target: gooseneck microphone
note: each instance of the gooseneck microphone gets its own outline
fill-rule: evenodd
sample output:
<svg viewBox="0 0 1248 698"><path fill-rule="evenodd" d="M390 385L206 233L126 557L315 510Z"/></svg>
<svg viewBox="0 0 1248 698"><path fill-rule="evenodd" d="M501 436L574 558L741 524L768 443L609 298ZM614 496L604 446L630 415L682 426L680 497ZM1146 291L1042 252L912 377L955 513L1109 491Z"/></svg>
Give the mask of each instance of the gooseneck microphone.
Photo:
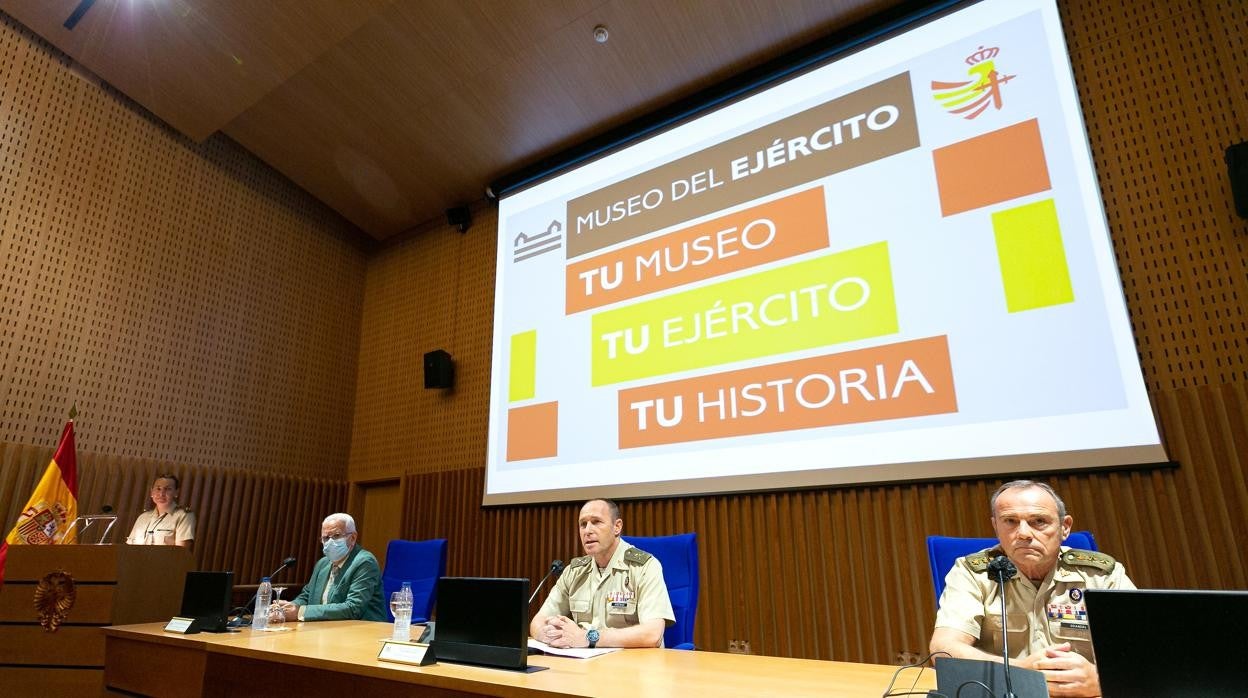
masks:
<svg viewBox="0 0 1248 698"><path fill-rule="evenodd" d="M547 573L542 579L534 590L528 601L530 605L537 595L547 579L548 579L553 575L558 576L564 567L564 563L560 560L556 559L551 563L549 571Z"/></svg>
<svg viewBox="0 0 1248 698"><path fill-rule="evenodd" d="M227 623L227 627L240 627L243 623L243 614L252 610L256 599L258 595L259 587L249 600L246 605L234 608L235 617ZM295 564L297 559L292 556L284 559L281 564L274 572L269 575L270 581L274 578L283 570L289 566Z"/></svg>
<svg viewBox="0 0 1248 698"><path fill-rule="evenodd" d="M1015 565L1004 555L1000 555L990 561L988 567L988 576L998 581L1001 604L1004 675L1006 690L1003 698L1017 698L1012 687L1009 658L1005 582L1015 576L1018 571Z"/></svg>

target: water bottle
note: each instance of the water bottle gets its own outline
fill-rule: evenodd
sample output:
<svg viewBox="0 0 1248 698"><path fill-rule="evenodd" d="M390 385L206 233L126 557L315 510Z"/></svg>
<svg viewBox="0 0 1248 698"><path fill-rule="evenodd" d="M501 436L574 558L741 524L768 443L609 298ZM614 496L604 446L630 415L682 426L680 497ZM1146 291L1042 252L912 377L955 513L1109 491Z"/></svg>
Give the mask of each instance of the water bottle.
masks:
<svg viewBox="0 0 1248 698"><path fill-rule="evenodd" d="M263 577L258 589L256 597L256 601L252 619L252 626L253 631L262 631L266 629L268 625L268 615L271 601L272 589L270 577Z"/></svg>
<svg viewBox="0 0 1248 698"><path fill-rule="evenodd" d="M410 581L403 581L401 585L401 591L403 592L406 603L410 606L413 601L413 595Z"/></svg>

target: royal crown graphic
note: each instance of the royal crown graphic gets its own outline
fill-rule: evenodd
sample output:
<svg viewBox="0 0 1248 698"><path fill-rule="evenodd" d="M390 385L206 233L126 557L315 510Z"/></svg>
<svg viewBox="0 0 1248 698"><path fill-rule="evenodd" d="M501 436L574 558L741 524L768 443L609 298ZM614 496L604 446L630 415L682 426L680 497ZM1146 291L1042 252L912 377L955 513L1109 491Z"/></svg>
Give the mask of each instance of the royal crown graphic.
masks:
<svg viewBox="0 0 1248 698"><path fill-rule="evenodd" d="M961 116L966 119L974 119L990 107L999 110L1003 107L1002 86L1013 79L1016 75L1003 75L996 70L995 61L1001 50L996 47L985 48L981 45L977 51L966 57L965 62L968 66L967 73L970 79L958 82L930 81L934 99L949 113Z"/></svg>

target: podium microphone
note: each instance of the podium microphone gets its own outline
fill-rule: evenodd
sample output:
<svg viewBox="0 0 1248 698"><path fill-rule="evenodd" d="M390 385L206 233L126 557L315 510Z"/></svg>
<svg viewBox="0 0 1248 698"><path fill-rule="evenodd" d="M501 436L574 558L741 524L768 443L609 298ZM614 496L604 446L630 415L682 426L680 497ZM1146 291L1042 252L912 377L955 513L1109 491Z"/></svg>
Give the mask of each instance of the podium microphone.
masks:
<svg viewBox="0 0 1248 698"><path fill-rule="evenodd" d="M1003 625L1002 630L1004 673L1006 691L1003 698L1017 698L1012 686L1010 671L1008 640L1008 633L1005 625L1007 621L1005 582L1015 576L1018 571L1015 565L1004 555L1000 555L990 561L988 567L988 574L990 578L994 578L998 581Z"/></svg>
<svg viewBox="0 0 1248 698"><path fill-rule="evenodd" d="M564 563L560 560L556 559L551 563L549 571L547 573L542 579L534 590L527 603L530 605L537 595L547 579L554 575L558 576L564 567Z"/></svg>
<svg viewBox="0 0 1248 698"><path fill-rule="evenodd" d="M257 590L248 601L246 605L234 608L235 618L231 620L227 623L227 627L240 627L243 623L242 615L253 608L259 589ZM292 556L284 559L281 564L274 572L269 575L270 579L274 578L279 573L287 567L296 563L297 559Z"/></svg>

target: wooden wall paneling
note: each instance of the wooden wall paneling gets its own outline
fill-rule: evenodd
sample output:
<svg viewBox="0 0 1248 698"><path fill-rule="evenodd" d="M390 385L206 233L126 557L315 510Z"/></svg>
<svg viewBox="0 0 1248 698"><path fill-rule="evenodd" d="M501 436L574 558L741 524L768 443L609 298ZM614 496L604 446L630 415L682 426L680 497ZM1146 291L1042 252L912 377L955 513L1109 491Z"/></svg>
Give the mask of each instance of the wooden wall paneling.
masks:
<svg viewBox="0 0 1248 698"><path fill-rule="evenodd" d="M233 521L237 520L232 510L234 501L231 495L235 485L232 478L227 477L228 471L220 468L210 469L204 480L204 496L207 501L204 521L198 522L200 526L204 526L208 535L222 543L214 546L205 546L205 550L200 553L204 567L209 570L219 570L232 569L226 562L234 559L234 546L241 544L241 540L231 534ZM236 571L236 583L240 583L238 576Z"/></svg>
<svg viewBox="0 0 1248 698"><path fill-rule="evenodd" d="M289 472L306 477L344 477L350 445L351 411L341 409L353 399L366 252L363 234L224 136L193 144L96 79L6 15L0 15L0 296L5 300L0 343L0 443L53 444L70 404L79 406L78 446L83 454Z"/></svg>
<svg viewBox="0 0 1248 698"><path fill-rule="evenodd" d="M1225 0L1202 0L1201 5L1217 55L1218 64L1224 66L1248 66L1248 33L1242 29L1248 25L1248 8L1241 2L1229 2ZM1241 116L1248 113L1248 77L1243 70L1228 70L1225 78L1229 86L1227 93L1229 100L1227 107L1228 113L1241 115L1239 122L1232 122L1232 134L1237 142L1248 138L1248 126ZM1237 225L1241 231L1248 227L1243 221L1237 221ZM1228 201L1230 196L1229 185L1223 189ZM1243 252L1243 243L1241 238L1239 251Z"/></svg>
<svg viewBox="0 0 1248 698"><path fill-rule="evenodd" d="M209 569L226 570L226 561L235 559L235 550L242 544L242 540L230 534L232 522L237 521L235 490L238 483L232 478L228 478L225 470L215 468L207 481L209 488L206 493L210 498L211 517L205 516L205 520L197 523L207 529L205 534L222 543L210 548L213 552L203 551L201 559ZM236 584L240 575L241 570L235 570Z"/></svg>

